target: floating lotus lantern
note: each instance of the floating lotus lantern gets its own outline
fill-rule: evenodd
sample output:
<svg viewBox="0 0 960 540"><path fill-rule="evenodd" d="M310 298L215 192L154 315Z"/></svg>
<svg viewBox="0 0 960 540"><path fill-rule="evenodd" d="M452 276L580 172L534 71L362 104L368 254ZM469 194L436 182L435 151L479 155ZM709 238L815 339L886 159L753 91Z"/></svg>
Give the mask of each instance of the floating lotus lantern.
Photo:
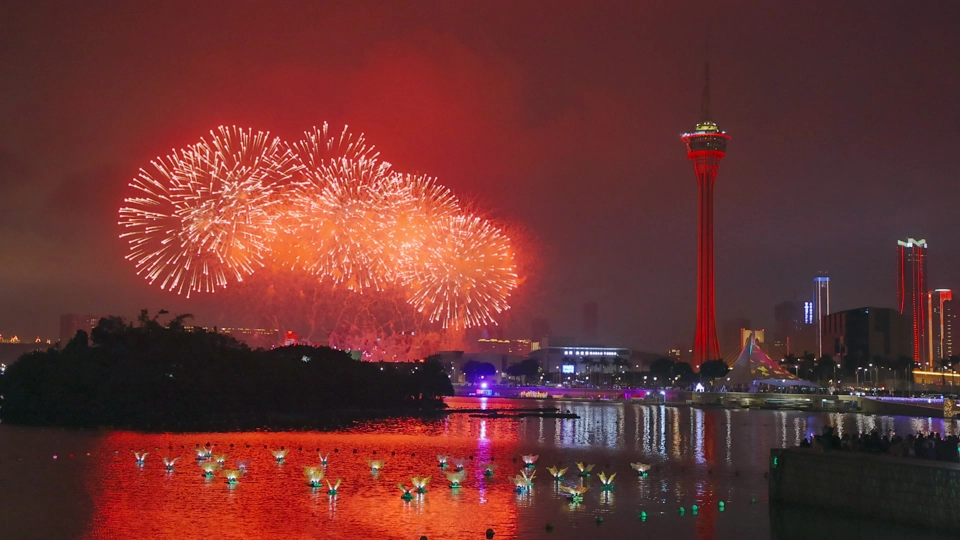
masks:
<svg viewBox="0 0 960 540"><path fill-rule="evenodd" d="M559 481L563 480L563 476L568 469L566 468L562 468L558 470L556 467L548 467L547 470L553 477L555 481L559 482Z"/></svg>
<svg viewBox="0 0 960 540"><path fill-rule="evenodd" d="M437 455L437 459L439 463L439 467L444 469L447 468L448 464L449 456L443 455Z"/></svg>
<svg viewBox="0 0 960 540"><path fill-rule="evenodd" d="M307 466L309 467L304 467L304 475L308 480L309 485L315 488L322 487L322 482L324 474L322 469L317 467Z"/></svg>
<svg viewBox="0 0 960 540"><path fill-rule="evenodd" d="M465 471L460 471L458 472L450 473L446 473L447 478L450 483L450 489L456 489L462 487L461 483L466 475Z"/></svg>
<svg viewBox="0 0 960 540"><path fill-rule="evenodd" d="M241 471L237 470L223 470L222 472L223 476L227 479L227 483L232 485L237 484L241 475Z"/></svg>
<svg viewBox="0 0 960 540"><path fill-rule="evenodd" d="M321 453L319 453L319 457L321 466L326 467L328 464L329 453L325 455Z"/></svg>
<svg viewBox="0 0 960 540"><path fill-rule="evenodd" d="M497 465L490 463L486 463L481 465L484 470L484 476L490 477L494 476Z"/></svg>
<svg viewBox="0 0 960 540"><path fill-rule="evenodd" d="M385 461L381 460L369 460L368 463L371 469L371 473L377 474L385 465Z"/></svg>
<svg viewBox="0 0 960 540"><path fill-rule="evenodd" d="M566 494L571 503L575 505L579 504L583 502L583 495L589 488L585 486L561 486L561 490Z"/></svg>
<svg viewBox="0 0 960 540"><path fill-rule="evenodd" d="M411 492L413 488L409 489L406 488L402 482L397 485L402 492L401 499L408 501L412 499L413 495Z"/></svg>
<svg viewBox="0 0 960 540"><path fill-rule="evenodd" d="M525 467L530 468L534 468L539 456L537 455L522 455L522 459L525 464Z"/></svg>
<svg viewBox="0 0 960 540"><path fill-rule="evenodd" d="M466 461L468 461L462 458L456 458L452 460L456 471L462 471L465 469Z"/></svg>
<svg viewBox="0 0 960 540"><path fill-rule="evenodd" d="M144 465L145 459L150 454L146 452L142 453L138 452L134 452L134 454L136 461L137 465L141 465L140 466Z"/></svg>
<svg viewBox="0 0 960 540"><path fill-rule="evenodd" d="M422 494L427 492L426 487L430 480L430 476L426 477L413 477L411 480L413 486L418 494Z"/></svg>
<svg viewBox="0 0 960 540"><path fill-rule="evenodd" d="M200 466L204 473L204 477L211 478L215 475L214 474L220 467L220 465L214 462L204 462L200 464Z"/></svg>
<svg viewBox="0 0 960 540"><path fill-rule="evenodd" d="M212 456L213 461L214 461L222 466L223 465L224 465L227 459L227 455L223 454L220 454Z"/></svg>
<svg viewBox="0 0 960 540"><path fill-rule="evenodd" d="M168 457L163 457L163 461L166 471L171 472L173 471L175 463L179 460L179 457L172 459Z"/></svg>
<svg viewBox="0 0 960 540"><path fill-rule="evenodd" d="M526 493L531 489L535 475L535 471L528 475L526 470L522 470L520 474L514 477L513 481L516 487L515 492L518 493Z"/></svg>
<svg viewBox="0 0 960 540"><path fill-rule="evenodd" d="M593 464L586 465L581 462L579 462L576 464L580 472L580 477L587 477L591 476L591 472L595 465Z"/></svg>
<svg viewBox="0 0 960 540"><path fill-rule="evenodd" d="M639 462L635 463L630 464L633 469L638 472L639 476L645 477L648 475L648 471L651 469L651 465Z"/></svg>
<svg viewBox="0 0 960 540"><path fill-rule="evenodd" d="M278 463L282 463L287 455L288 451L282 447L276 450L272 450L271 452L277 462Z"/></svg>
<svg viewBox="0 0 960 540"><path fill-rule="evenodd" d="M601 482L601 491L612 491L614 488L613 481L616 475L616 473L611 474L610 476L605 476L604 472L600 472L598 476Z"/></svg>
<svg viewBox="0 0 960 540"><path fill-rule="evenodd" d="M338 494L338 488L341 483L341 479L337 478L334 484L329 481L331 480L326 480L327 485L328 489L327 493L332 496Z"/></svg>
<svg viewBox="0 0 960 540"><path fill-rule="evenodd" d="M197 446L195 449L196 457L197 460L204 460L209 459L212 455L212 448L209 448Z"/></svg>
<svg viewBox="0 0 960 540"><path fill-rule="evenodd" d="M242 461L238 461L236 465L237 469L241 471L241 472L245 474L247 469L249 468L250 463L247 459Z"/></svg>

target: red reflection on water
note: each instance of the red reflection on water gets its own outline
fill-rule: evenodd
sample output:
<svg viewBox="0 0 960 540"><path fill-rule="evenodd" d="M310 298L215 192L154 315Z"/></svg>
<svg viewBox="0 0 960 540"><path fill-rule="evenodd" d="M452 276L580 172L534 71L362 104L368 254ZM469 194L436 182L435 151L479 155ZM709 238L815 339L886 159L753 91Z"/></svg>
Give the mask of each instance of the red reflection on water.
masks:
<svg viewBox="0 0 960 540"><path fill-rule="evenodd" d="M416 420L393 421L394 427L412 435L381 433L251 433L158 435L117 432L103 439L97 451L102 457L84 479L95 509L88 537L157 538L187 537L246 538L336 537L341 538L417 538L423 535L432 538L481 537L486 528L493 528L499 538L517 534L517 498L509 481L511 457L516 455L516 427L506 423L470 422L465 415L455 415L428 434ZM213 479L203 478L192 448L208 443L215 445L213 454L228 454L227 468L234 468L238 460L249 461L248 473L233 487L219 474ZM331 454L325 477L344 479L337 496L330 497L324 489L309 488L302 467L319 465L317 449ZM452 491L436 459L437 454L469 458L464 488ZM399 481L409 486L412 476L432 476L427 493L408 502L400 499ZM485 477L478 464L495 459L502 467L493 478ZM278 464L269 450L283 446L290 451L283 464ZM163 456L180 457L173 473L164 472ZM371 474L368 463L373 458L387 461L379 475ZM150 451L143 467L137 466L132 451Z"/></svg>

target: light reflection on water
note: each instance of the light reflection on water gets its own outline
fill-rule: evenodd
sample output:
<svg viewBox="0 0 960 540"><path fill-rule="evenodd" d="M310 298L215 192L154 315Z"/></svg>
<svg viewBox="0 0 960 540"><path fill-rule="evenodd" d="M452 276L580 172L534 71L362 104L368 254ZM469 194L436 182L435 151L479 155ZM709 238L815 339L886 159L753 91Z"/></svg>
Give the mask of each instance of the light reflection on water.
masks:
<svg viewBox="0 0 960 540"><path fill-rule="evenodd" d="M496 538L578 538L599 532L613 538L668 536L672 539L770 538L771 531L765 474L770 447L795 446L806 436L830 424L841 434L878 429L903 433L919 430L956 434L956 425L942 420L782 411L739 411L639 404L561 402L559 406L581 416L580 420L485 418L456 413L443 418L375 421L337 432L271 433L148 434L23 428L0 425L0 515L10 538L340 538L482 538L487 527L496 530ZM570 467L565 484L577 484L576 461L596 464L595 472L617 472L615 492L601 492L595 475L581 481L591 487L581 505L571 505L543 468L552 465ZM249 459L249 472L230 488L221 477L204 480L192 455L195 444L216 444L215 453L228 453L228 464ZM305 465L318 465L317 449L332 453L326 477L345 479L337 497L307 486L302 473ZM435 457L439 453L469 459L463 489L450 490ZM530 493L517 495L510 480L520 469L520 454L539 454L536 482ZM489 408L548 406L551 402L492 399L451 399L454 408ZM408 484L414 475L430 475L429 492L406 503L399 498L398 481ZM637 477L628 464L637 461L652 463L655 468L647 478ZM159 459L168 454L182 457L173 473L166 473ZM283 446L291 450L284 463L277 464L268 450ZM136 466L131 452L144 449L151 453L143 467ZM493 478L486 477L478 464L491 461L500 466ZM382 473L370 475L367 460L386 459ZM640 510L647 512L647 521L638 520ZM726 501L725 511L718 510L718 501Z"/></svg>

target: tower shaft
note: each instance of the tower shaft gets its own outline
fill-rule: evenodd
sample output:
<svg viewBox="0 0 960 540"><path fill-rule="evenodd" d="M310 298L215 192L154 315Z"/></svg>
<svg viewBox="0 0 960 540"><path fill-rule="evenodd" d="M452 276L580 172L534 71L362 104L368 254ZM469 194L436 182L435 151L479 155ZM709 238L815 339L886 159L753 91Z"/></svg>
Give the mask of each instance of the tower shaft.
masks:
<svg viewBox="0 0 960 540"><path fill-rule="evenodd" d="M721 359L716 320L714 260L714 234L713 225L714 203L714 188L720 160L724 154L717 151L702 150L689 152L688 156L693 163L698 185L698 249L696 328L693 353L693 360L696 368L706 361Z"/></svg>

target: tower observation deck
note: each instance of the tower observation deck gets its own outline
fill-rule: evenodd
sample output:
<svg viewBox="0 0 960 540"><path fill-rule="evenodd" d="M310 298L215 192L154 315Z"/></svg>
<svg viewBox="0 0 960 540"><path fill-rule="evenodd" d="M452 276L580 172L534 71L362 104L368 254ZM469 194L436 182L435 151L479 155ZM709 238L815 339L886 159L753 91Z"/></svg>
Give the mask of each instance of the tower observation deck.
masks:
<svg viewBox="0 0 960 540"><path fill-rule="evenodd" d="M709 68L707 68L707 81L704 93L704 104L701 114L703 120L696 125L695 131L683 134L680 139L687 145L687 156L693 163L698 185L698 249L696 329L693 352L694 367L698 369L704 361L721 359L716 322L714 264L714 238L713 225L714 203L714 187L720 161L725 155L729 135L719 129L716 123L709 120Z"/></svg>

